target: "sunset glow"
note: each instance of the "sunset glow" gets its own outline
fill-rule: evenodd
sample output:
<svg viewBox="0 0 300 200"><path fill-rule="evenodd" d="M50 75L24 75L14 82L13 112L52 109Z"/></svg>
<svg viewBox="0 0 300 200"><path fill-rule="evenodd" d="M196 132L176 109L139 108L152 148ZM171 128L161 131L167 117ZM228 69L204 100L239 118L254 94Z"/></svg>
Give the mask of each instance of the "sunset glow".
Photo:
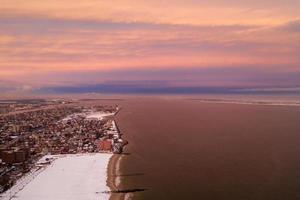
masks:
<svg viewBox="0 0 300 200"><path fill-rule="evenodd" d="M113 1L88 0L75 2L68 0L55 1L49 0L40 1L34 0L1 0L0 10L0 81L2 88L13 85L17 87L29 86L31 88L56 85L89 84L98 84L110 81L143 81L172 80L172 84L180 85L184 80L187 85L199 86L208 85L233 85L240 86L249 85L294 86L300 84L300 2L296 0L238 1L234 0L206 1L189 0L185 1L170 0L162 1L155 0L151 1L140 0L134 1L121 0ZM262 74L269 76L266 81L258 83L253 77ZM171 72L184 70L190 71L183 77ZM162 71L162 75L158 78L152 75L153 70ZM95 73L111 74L104 77L94 77ZM142 71L142 75L127 75L135 71ZM85 77L78 78L78 73L84 73ZM124 76L114 74L124 72ZM67 80L60 78L66 74ZM209 76L204 75L213 69ZM277 74L284 74L280 79ZM228 83L227 79L235 80Z"/></svg>

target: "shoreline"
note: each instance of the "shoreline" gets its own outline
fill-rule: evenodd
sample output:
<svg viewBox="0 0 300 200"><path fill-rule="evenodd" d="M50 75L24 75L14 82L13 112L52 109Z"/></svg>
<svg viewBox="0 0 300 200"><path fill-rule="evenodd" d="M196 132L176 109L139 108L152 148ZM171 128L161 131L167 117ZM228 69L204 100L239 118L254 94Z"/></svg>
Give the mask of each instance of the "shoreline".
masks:
<svg viewBox="0 0 300 200"><path fill-rule="evenodd" d="M123 155L121 154L113 154L110 158L108 163L107 170L107 185L110 189L110 191L116 191L120 188L117 187L119 186L121 182L121 178L117 177L118 174L120 174L120 165ZM126 195L127 194L121 193L119 193L111 192L109 200L124 200ZM120 134L120 131L117 124L115 119L114 118L115 125L116 128L118 133ZM120 108L114 113L114 117L120 112L121 108Z"/></svg>
<svg viewBox="0 0 300 200"><path fill-rule="evenodd" d="M120 164L122 157L122 155L120 154L114 154L110 159L108 163L107 172L107 185L110 189L110 191L116 191L118 190L118 186L120 183L120 179L118 184L117 176L119 173L120 168ZM111 192L109 200L121 200L125 199L125 194L123 193L117 193Z"/></svg>

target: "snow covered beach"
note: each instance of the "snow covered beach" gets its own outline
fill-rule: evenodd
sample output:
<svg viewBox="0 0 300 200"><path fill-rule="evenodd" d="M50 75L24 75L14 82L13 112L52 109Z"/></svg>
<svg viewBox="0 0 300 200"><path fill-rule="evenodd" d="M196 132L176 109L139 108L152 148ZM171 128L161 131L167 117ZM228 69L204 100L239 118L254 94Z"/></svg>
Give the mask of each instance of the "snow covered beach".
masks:
<svg viewBox="0 0 300 200"><path fill-rule="evenodd" d="M0 199L1 200L17 199L20 200L85 200L95 200L101 199L105 200L110 198L110 194L106 192L110 190L107 184L107 167L112 154L94 153L96 154L59 155L55 157L54 161L39 173L37 174L35 178L26 185L21 183L17 184L12 188L4 193ZM20 190L13 195L10 190L15 190Z"/></svg>

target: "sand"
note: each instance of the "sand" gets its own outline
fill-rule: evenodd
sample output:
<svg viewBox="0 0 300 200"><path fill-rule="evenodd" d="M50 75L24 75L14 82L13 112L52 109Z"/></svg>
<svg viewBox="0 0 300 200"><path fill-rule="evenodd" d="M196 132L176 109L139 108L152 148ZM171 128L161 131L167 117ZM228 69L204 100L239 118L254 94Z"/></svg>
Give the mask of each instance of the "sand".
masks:
<svg viewBox="0 0 300 200"><path fill-rule="evenodd" d="M120 172L119 171L119 166L121 159L122 155L117 155L117 154L112 156L109 162L107 174L107 184L109 187L111 191L117 191L119 188L120 180L118 176ZM120 200L125 198L125 194L119 193L111 193L110 199L108 200Z"/></svg>

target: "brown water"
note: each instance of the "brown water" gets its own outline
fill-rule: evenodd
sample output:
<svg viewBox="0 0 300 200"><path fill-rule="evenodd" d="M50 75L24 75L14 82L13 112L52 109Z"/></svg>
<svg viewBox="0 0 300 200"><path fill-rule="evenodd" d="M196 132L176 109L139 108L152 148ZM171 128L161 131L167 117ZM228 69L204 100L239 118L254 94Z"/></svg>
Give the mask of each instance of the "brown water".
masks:
<svg viewBox="0 0 300 200"><path fill-rule="evenodd" d="M158 200L163 199L246 200L286 199L291 200L300 198L300 107L284 106L272 106L204 103L197 101L178 99L170 99L148 98L136 99L132 98L120 103L123 108L117 118L118 125L130 143L126 149L126 153L121 162L120 176L122 181L119 189L147 189L143 191L134 193L133 199Z"/></svg>

